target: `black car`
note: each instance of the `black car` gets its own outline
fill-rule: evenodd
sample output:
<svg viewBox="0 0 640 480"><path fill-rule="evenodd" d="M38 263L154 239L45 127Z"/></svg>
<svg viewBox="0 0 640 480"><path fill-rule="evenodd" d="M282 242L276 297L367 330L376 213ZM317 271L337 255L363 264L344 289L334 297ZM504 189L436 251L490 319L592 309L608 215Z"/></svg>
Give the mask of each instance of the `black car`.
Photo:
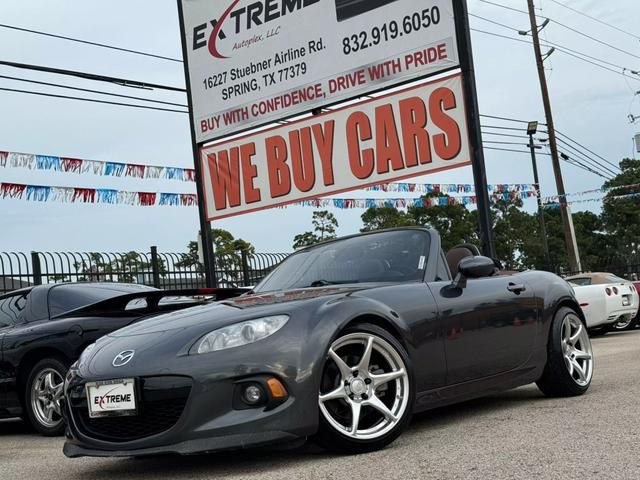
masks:
<svg viewBox="0 0 640 480"><path fill-rule="evenodd" d="M213 294L213 291L201 290L160 291L152 288L138 285L99 283L78 283L42 285L19 290L0 296L0 418L23 416L41 433L47 435L61 435L64 431L60 400L62 396L64 378L69 366L77 360L84 348L106 334L149 316L199 304L200 300L179 295Z"/></svg>
<svg viewBox="0 0 640 480"><path fill-rule="evenodd" d="M336 4L336 9L338 21L343 21L389 4L398 0L335 0Z"/></svg>
<svg viewBox="0 0 640 480"><path fill-rule="evenodd" d="M70 371L65 386L65 411L69 421L64 453L68 456L140 456L164 453L197 453L314 438L322 445L341 452L364 452L384 447L400 434L414 413L535 382L546 395L567 396L583 394L589 388L593 371L592 351L582 313L569 284L553 274L535 271L508 275L500 274L491 259L475 255L465 246L443 255L439 236L434 230L407 228L353 236L304 249L287 258L248 295L149 319L108 335L89 347ZM457 275L452 281L449 264Z"/></svg>

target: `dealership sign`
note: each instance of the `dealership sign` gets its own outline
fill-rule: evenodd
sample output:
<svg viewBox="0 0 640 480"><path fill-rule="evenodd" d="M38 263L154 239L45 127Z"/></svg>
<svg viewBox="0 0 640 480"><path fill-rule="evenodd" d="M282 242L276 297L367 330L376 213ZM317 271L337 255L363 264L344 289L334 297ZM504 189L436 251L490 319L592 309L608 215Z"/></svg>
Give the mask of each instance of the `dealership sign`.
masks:
<svg viewBox="0 0 640 480"><path fill-rule="evenodd" d="M200 156L207 219L212 220L339 193L470 164L470 150L461 79L459 74L444 79L420 85L323 114L214 144L200 149Z"/></svg>
<svg viewBox="0 0 640 480"><path fill-rule="evenodd" d="M452 0L180 0L193 107L192 112L197 142L201 143L308 111L459 66Z"/></svg>

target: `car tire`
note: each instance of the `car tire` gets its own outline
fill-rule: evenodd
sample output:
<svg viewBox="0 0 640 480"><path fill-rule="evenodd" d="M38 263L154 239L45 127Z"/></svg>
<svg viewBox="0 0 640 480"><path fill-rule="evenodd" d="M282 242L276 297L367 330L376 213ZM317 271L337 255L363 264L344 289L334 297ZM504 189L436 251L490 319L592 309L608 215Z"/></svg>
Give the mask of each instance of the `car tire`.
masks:
<svg viewBox="0 0 640 480"><path fill-rule="evenodd" d="M409 357L405 349L396 338L384 329L372 324L359 324L343 331L332 343L328 351L323 369L318 402L320 411L318 432L315 438L316 443L330 451L346 454L357 454L379 450L393 442L403 431L411 420L415 395L412 370Z"/></svg>
<svg viewBox="0 0 640 480"><path fill-rule="evenodd" d="M60 404L63 392L64 379L68 368L64 362L56 358L49 358L38 362L32 369L25 384L24 403L27 418L33 427L41 434L45 436L60 436L64 434L65 425Z"/></svg>
<svg viewBox="0 0 640 480"><path fill-rule="evenodd" d="M609 331L616 332L626 331L631 330L635 328L637 322L637 318L632 318L631 320L627 322L625 321L621 322L617 321L609 326Z"/></svg>
<svg viewBox="0 0 640 480"><path fill-rule="evenodd" d="M544 394L551 397L565 397L582 395L589 389L593 375L593 353L587 329L578 315L573 309L564 307L555 314L550 330L547 352L548 352L547 362L542 377L538 380L537 385Z"/></svg>

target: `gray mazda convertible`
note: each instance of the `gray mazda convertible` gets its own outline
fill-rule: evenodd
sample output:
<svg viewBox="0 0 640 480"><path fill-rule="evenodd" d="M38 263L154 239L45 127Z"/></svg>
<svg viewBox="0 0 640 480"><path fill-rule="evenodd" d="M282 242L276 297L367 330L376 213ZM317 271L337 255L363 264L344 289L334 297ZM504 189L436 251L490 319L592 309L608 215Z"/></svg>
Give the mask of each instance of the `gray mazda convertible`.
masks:
<svg viewBox="0 0 640 480"><path fill-rule="evenodd" d="M155 317L111 333L88 347L66 376L64 409L68 423L64 453L68 456L142 456L168 453L191 454L279 443L296 443L309 438L337 452L356 453L381 449L399 436L415 413L535 382L546 395L571 397L586 393L593 375L592 352L584 317L568 283L553 274L532 271L507 275L468 244L443 253L438 233L429 229L405 228L352 236L310 247L293 254L274 270L252 291L239 297Z"/></svg>

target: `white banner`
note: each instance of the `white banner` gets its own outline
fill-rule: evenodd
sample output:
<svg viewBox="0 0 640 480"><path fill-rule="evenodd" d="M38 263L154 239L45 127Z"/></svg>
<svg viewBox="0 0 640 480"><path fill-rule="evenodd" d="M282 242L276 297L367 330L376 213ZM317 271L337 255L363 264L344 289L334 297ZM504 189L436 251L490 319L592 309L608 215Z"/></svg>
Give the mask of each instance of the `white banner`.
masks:
<svg viewBox="0 0 640 480"><path fill-rule="evenodd" d="M459 65L452 0L179 0L181 4L193 105L193 114L199 143L265 124L326 105L349 99L455 67Z"/></svg>
<svg viewBox="0 0 640 480"><path fill-rule="evenodd" d="M416 86L384 96L354 104L334 111L218 143L201 149L201 161L207 217L212 220L348 191L466 165L471 161L461 77L458 73L444 79Z"/></svg>

